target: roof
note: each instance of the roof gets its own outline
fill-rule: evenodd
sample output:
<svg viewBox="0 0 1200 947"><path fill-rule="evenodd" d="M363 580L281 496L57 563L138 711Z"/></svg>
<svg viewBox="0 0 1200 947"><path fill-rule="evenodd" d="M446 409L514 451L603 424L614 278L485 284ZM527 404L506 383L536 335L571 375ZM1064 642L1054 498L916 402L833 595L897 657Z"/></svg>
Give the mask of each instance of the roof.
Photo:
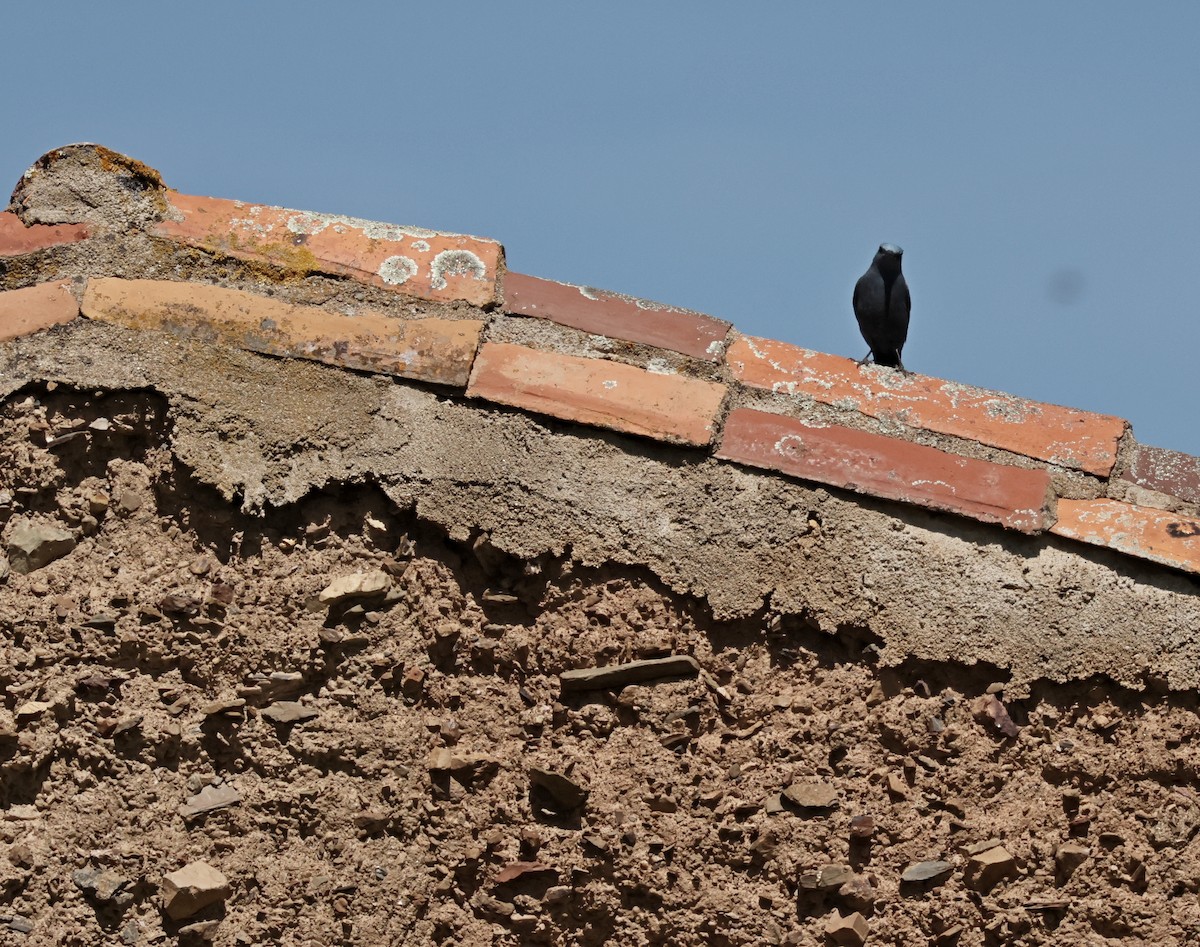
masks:
<svg viewBox="0 0 1200 947"><path fill-rule="evenodd" d="M158 171L97 145L83 144L54 149L25 171L0 222L0 341L26 337L81 318L134 330L212 341L276 357L313 360L345 370L391 376L397 383L434 386L482 409L506 408L673 446L715 461L939 512L1030 535L1048 533L1189 573L1200 574L1200 458L1138 443L1126 420L876 366L741 333L720 318L615 293L507 271L502 244L490 239L225 199L178 194L164 185ZM88 267L86 247L116 240L126 244L122 264ZM223 284L219 261L239 260L256 279L237 287ZM305 288L313 277L332 278L351 291L333 298Z"/></svg>

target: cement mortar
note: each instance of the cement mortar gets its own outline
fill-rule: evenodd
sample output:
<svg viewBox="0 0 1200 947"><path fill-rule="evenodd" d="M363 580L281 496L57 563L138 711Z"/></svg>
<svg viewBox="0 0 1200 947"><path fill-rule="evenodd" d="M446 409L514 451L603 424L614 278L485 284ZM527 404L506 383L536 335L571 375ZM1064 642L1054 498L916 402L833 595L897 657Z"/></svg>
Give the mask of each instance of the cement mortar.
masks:
<svg viewBox="0 0 1200 947"><path fill-rule="evenodd" d="M869 631L886 665L915 661L990 666L1009 676L1009 695L1023 694L1031 683L1104 677L1138 690L1150 679L1180 691L1200 686L1200 582L1181 573L1053 537L1032 537L738 468L688 451L530 417L426 389L325 367L175 341L164 335L132 333L82 322L11 344L0 362L0 394L39 381L102 389L152 388L169 398L173 428L170 449L201 480L253 512L298 501L314 491L339 483L377 483L397 505L459 538L485 533L493 547L524 560L563 556L590 567L608 562L645 567L677 593L705 600L715 619L795 616L828 632Z"/></svg>

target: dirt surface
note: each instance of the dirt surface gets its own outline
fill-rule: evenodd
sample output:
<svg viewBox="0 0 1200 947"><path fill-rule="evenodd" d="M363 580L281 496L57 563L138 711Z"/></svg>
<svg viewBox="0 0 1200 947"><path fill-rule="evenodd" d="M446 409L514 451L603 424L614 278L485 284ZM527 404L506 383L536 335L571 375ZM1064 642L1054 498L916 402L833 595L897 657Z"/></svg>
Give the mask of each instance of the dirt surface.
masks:
<svg viewBox="0 0 1200 947"><path fill-rule="evenodd" d="M293 370L286 390L314 414L311 450L325 451L325 477L273 448L291 433L249 423L256 385L280 370L271 360L242 355L225 382L220 416L181 374L178 391L29 382L11 393L0 412L0 517L10 573L0 588L0 943L27 944L717 944L1042 944L1186 944L1200 931L1200 724L1193 692L1171 687L1171 666L1154 654L1130 656L1141 691L1087 675L1009 685L1009 654L997 646L993 664L896 655L879 608L832 627L818 608L718 608L639 559L636 528L626 560L563 544L522 555L520 521L562 518L541 485L521 508L500 478L449 491L414 416L413 398L442 422L487 413L411 389L307 366ZM529 421L498 415L542 451L581 451L597 463L655 464L618 440L527 429ZM1167 574L1150 584L1117 574L1111 588L1175 603L1176 634L1191 635L1186 581ZM601 686L568 672L674 655L673 675ZM801 502L811 542L840 531L849 499ZM1067 606L1085 611L1107 561L1077 557ZM417 444L427 474L374 482L363 471L403 463L405 444ZM883 536L921 534L928 526L864 508ZM200 894L186 904L174 894L180 870L200 863ZM352 408L373 391L376 423L404 429L390 441ZM333 378L346 394L322 421L321 389ZM491 439L478 453L509 451L518 483L516 439ZM873 601L880 579L871 576L841 596ZM1028 553L989 548L989 567L1006 576L1004 557ZM478 509L490 494L497 515L481 525ZM1009 596L1046 594L1030 581Z"/></svg>

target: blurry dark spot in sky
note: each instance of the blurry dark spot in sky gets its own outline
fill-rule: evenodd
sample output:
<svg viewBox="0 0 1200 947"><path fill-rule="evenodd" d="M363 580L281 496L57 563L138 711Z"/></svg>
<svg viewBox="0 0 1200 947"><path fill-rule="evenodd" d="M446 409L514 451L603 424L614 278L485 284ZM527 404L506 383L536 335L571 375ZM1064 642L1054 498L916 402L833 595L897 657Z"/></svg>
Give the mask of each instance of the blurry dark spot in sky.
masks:
<svg viewBox="0 0 1200 947"><path fill-rule="evenodd" d="M1082 271L1074 267L1062 267L1051 273L1046 282L1046 292L1049 299L1054 303L1065 306L1074 304L1080 300L1084 294L1086 287L1086 281Z"/></svg>

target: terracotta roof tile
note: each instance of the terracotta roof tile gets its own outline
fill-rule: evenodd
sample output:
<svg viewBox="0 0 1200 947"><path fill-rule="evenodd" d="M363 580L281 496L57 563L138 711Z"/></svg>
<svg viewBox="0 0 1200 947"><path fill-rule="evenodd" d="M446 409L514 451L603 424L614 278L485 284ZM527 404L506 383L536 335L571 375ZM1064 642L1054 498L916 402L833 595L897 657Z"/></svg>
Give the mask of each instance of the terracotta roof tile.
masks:
<svg viewBox="0 0 1200 947"><path fill-rule="evenodd" d="M1108 547L1126 554L1150 560L1193 572L1200 572L1200 519L1108 499L1082 500L1060 499L1058 503L1058 519L1051 531L1058 535L1096 545Z"/></svg>
<svg viewBox="0 0 1200 947"><path fill-rule="evenodd" d="M1120 418L1025 400L1009 395L925 376L872 367L862 368L851 360L768 339L740 335L730 347L727 360L734 378L746 385L783 394L806 396L822 403L852 409L874 418L968 439L1061 466L1107 477L1115 464L1118 445L1128 425Z"/></svg>
<svg viewBox="0 0 1200 947"><path fill-rule="evenodd" d="M1045 529L1051 477L1047 471L1023 469L955 455L904 440L838 426L813 424L748 408L738 408L730 412L716 456L853 491L955 513L1030 533Z"/></svg>
<svg viewBox="0 0 1200 947"><path fill-rule="evenodd" d="M70 224L50 225L36 224L26 227L17 215L8 211L0 212L0 256L16 256L59 245L77 242L87 238L89 234L86 226L81 224Z"/></svg>
<svg viewBox="0 0 1200 947"><path fill-rule="evenodd" d="M504 260L501 246L492 240L344 217L221 199L170 193L168 218L153 227L153 232L191 245L239 257L266 261L288 269L346 275L405 294L440 301L458 300L486 308L497 301L497 276Z"/></svg>
<svg viewBox="0 0 1200 947"><path fill-rule="evenodd" d="M726 390L725 385L677 375L660 374L620 363L538 350L515 344L487 342L480 351L468 390L469 395L551 416L676 443L702 446L710 443Z"/></svg>
<svg viewBox="0 0 1200 947"><path fill-rule="evenodd" d="M650 345L711 361L721 361L730 324L711 316L610 292L509 272L504 281L505 310L511 314L542 318L592 334Z"/></svg>
<svg viewBox="0 0 1200 947"><path fill-rule="evenodd" d="M1138 444L1134 448L1128 468L1120 474L1121 478L1145 488L1171 495L1192 503L1200 503L1200 458L1170 450Z"/></svg>
<svg viewBox="0 0 1200 947"><path fill-rule="evenodd" d="M101 278L89 280L82 303L85 317L138 329L157 329L202 339L214 339L262 353L311 359L329 364L460 387L465 386L483 325L482 321L433 318L406 320L367 310L348 316L315 307L295 305L237 290L199 284L136 279Z"/></svg>
<svg viewBox="0 0 1200 947"><path fill-rule="evenodd" d="M0 292L0 342L33 333L52 326L70 322L80 314L79 302L72 293L70 281L51 281L24 288Z"/></svg>

